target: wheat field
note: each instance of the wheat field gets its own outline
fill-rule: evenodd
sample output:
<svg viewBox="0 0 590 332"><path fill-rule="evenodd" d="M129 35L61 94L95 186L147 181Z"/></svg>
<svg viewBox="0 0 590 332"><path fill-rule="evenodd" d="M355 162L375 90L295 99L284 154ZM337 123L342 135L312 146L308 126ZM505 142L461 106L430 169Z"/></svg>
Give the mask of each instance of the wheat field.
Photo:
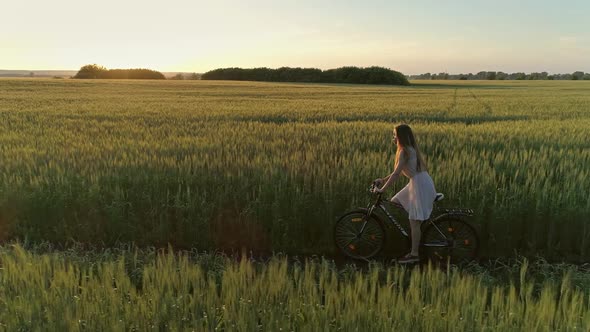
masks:
<svg viewBox="0 0 590 332"><path fill-rule="evenodd" d="M508 331L587 331L590 326L589 287L588 272L572 266L563 266L557 269L538 263L531 264L526 260L505 269L510 277L506 280L476 271L467 272L454 268L438 269L429 265L421 269L371 264L361 270L352 266L338 270L331 261L323 259L290 260L284 256L274 256L265 261L257 261L243 257L239 259L192 252L114 247L107 250L86 252L82 250L55 251L39 246L26 249L19 243L0 247L0 326L7 331L251 331Z"/></svg>
<svg viewBox="0 0 590 332"><path fill-rule="evenodd" d="M0 238L61 243L79 242L107 245L129 242L146 245L228 250L244 248L262 253L335 254L331 231L336 218L350 208L368 204L367 188L373 179L387 175L393 168L394 147L391 141L394 125L404 122L412 125L438 191L446 194L443 206L474 208L476 215L471 221L478 231L484 257L500 257L514 254L539 255L549 259L583 261L590 251L590 82L516 81L416 81L409 87L314 84L190 81L86 81L47 79L0 79ZM394 185L390 195L407 183L403 179Z"/></svg>

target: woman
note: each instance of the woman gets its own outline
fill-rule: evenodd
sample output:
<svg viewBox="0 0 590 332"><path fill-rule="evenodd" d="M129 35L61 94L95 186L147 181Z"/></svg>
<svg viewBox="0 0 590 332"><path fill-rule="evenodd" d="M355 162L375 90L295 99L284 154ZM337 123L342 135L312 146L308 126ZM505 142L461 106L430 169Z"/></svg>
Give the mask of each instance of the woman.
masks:
<svg viewBox="0 0 590 332"><path fill-rule="evenodd" d="M397 261L400 263L413 263L419 261L419 249L421 234L421 222L429 218L433 208L433 204L436 197L436 191L432 180L428 173L426 164L422 158L411 129L407 124L402 124L394 128L394 142L397 146L394 170L390 175L385 178L376 180L377 184L376 192L380 193L386 190L401 174L409 178L409 183L390 200L394 203L401 204L408 213L410 222L412 245L411 252ZM386 182L381 188L377 188L382 182Z"/></svg>

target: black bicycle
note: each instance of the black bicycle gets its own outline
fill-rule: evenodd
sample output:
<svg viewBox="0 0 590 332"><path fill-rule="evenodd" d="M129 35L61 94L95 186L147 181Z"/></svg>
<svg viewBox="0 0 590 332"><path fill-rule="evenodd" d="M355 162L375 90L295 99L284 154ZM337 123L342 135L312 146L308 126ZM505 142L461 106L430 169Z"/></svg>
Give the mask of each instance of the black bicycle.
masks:
<svg viewBox="0 0 590 332"><path fill-rule="evenodd" d="M430 218L422 223L421 228L422 232L420 252L422 260L426 259L441 263L451 262L456 264L472 260L477 257L479 243L477 234L473 227L462 219L473 216L473 210L461 208L446 208L438 207L436 203L444 198L443 193L437 193L434 203L433 211ZM409 234L387 209L382 198L382 193L374 194L375 183L368 191L376 197L375 201L370 203L366 208L359 208L348 212L339 218L335 224L334 235L336 245L345 255L354 259L368 260L380 253L386 241L385 226L396 229L402 234L406 247L410 248L410 239ZM403 206L392 202L387 203L401 210L407 215ZM389 223L385 223L376 211L382 211Z"/></svg>

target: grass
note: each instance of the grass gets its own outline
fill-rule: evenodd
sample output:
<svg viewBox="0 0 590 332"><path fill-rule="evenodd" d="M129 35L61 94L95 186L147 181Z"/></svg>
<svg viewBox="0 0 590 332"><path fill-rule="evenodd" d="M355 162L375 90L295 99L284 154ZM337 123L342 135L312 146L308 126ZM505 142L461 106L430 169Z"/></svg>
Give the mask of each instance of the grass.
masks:
<svg viewBox="0 0 590 332"><path fill-rule="evenodd" d="M462 270L452 267L441 269L430 266L407 268L374 263L361 268L349 265L336 268L333 262L322 258L298 259L277 255L262 262L245 257L237 258L203 253L123 247L86 251L79 248L66 251L55 251L51 245L24 246L17 243L0 247L0 326L9 331L24 330L106 330L243 331L269 330L382 331L401 330L442 331L587 330L590 326L589 288L588 271L572 265L548 267L541 262L530 263L525 259L511 266L504 266L499 272L489 267L478 273L475 266ZM538 278L544 272L552 278Z"/></svg>

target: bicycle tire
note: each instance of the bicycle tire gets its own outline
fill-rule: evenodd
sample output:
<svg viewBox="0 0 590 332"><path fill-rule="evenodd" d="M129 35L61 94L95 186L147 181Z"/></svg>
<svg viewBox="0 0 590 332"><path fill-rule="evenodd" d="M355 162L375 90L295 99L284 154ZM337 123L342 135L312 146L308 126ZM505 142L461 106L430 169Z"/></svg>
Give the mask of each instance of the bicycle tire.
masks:
<svg viewBox="0 0 590 332"><path fill-rule="evenodd" d="M448 216L434 222L437 228L430 222L422 234L421 249L424 253L426 258L430 260L434 263L440 263L445 264L448 262L455 264L461 264L476 259L479 248L479 239L475 230L469 223L457 217L452 216ZM440 234L441 230L450 241L448 241Z"/></svg>
<svg viewBox="0 0 590 332"><path fill-rule="evenodd" d="M349 212L340 217L335 224L334 229L334 241L339 250L344 254L350 258L367 260L379 254L383 248L386 240L386 233L382 223L374 213L369 217L361 238L357 236L367 216L367 209L358 209Z"/></svg>

